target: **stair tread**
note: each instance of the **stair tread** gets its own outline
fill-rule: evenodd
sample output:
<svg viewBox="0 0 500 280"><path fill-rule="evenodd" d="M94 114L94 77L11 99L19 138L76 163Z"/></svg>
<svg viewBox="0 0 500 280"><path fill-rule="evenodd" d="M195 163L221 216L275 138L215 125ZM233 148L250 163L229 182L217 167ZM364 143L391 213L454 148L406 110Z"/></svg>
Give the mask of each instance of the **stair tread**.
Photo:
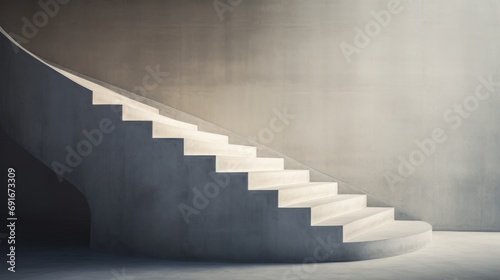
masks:
<svg viewBox="0 0 500 280"><path fill-rule="evenodd" d="M393 239L415 235L429 231L432 231L432 227L430 224L420 221L390 221L392 222L385 223L377 227L373 228L350 239L344 242L365 242L382 240Z"/></svg>
<svg viewBox="0 0 500 280"><path fill-rule="evenodd" d="M394 211L394 208L386 207L368 207L360 209L345 213L314 224L316 226L341 226L346 225L361 219L365 218L387 211Z"/></svg>
<svg viewBox="0 0 500 280"><path fill-rule="evenodd" d="M313 207L324 204L332 202L336 202L341 201L357 198L365 196L366 195L352 194L338 194L336 195L331 195L320 198L313 199L311 200L307 200L295 203L288 205L286 205L286 207L291 208L298 208Z"/></svg>
<svg viewBox="0 0 500 280"><path fill-rule="evenodd" d="M333 184L338 184L335 182L309 182L307 183L302 183L285 185L269 186L261 187L253 189L256 190L280 190L298 188L305 187L309 187L322 185Z"/></svg>

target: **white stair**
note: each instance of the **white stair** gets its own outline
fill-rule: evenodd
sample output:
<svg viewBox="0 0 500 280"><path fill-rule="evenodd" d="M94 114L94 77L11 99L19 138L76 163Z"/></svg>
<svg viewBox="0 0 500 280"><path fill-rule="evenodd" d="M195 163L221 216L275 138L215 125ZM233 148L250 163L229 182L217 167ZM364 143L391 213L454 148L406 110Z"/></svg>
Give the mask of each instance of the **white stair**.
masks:
<svg viewBox="0 0 500 280"><path fill-rule="evenodd" d="M257 157L257 151L256 147L249 146L235 145L223 143L209 142L201 140L197 140L186 138L184 140L184 155L218 155L223 156L246 157Z"/></svg>
<svg viewBox="0 0 500 280"><path fill-rule="evenodd" d="M6 89L11 83L20 92L6 91L3 106L10 121L22 116L36 116L46 123L43 140L39 140L31 125L24 121L12 126L12 134L26 140L25 146L34 147L40 145L41 149L33 149L32 153L47 164L56 163L53 157L64 156L55 147L63 147L71 140L77 146L72 133L79 133L83 127L95 124L94 105L118 105L121 110L121 122L114 111L98 110L100 114L116 119L115 128L120 132L106 138L109 142L102 150L100 156L87 157L85 167L75 168L73 173L62 176L83 189L87 199L97 201L89 204L99 219L91 221L97 237L92 242L98 248L144 253L148 255L256 261L263 259L274 261L302 261L315 255L321 247L317 240L341 246L321 261L339 261L368 259L401 254L421 248L430 241L432 227L427 223L416 221L395 221L395 209L388 207L367 207L367 195L351 194L338 194L338 184L334 182L310 182L310 170L286 170L283 158L258 158L256 147L229 144L229 136L197 130L199 126L161 115L159 109L126 97L104 87L46 63L24 50L24 53L6 55L8 64L0 64L5 72L12 61L21 64L22 69L50 79L34 79L29 87L18 86L20 79L5 78L0 80ZM66 101L63 110L46 113L43 106L19 107L15 114L9 109L20 100L31 102L41 87L50 102ZM151 128L151 138L166 138L175 140L155 141L154 146L148 146L153 141L137 137L124 138L122 134L147 131ZM22 49L0 28L1 33L11 41L0 36L0 46L6 54L12 51L11 43ZM134 231L134 234L116 234L108 224L116 222L115 228ZM77 119L58 123L60 119L74 114L78 112ZM116 159L124 159L121 165L113 170ZM183 144L184 159L179 157L181 140ZM67 132L70 137L60 138L61 131ZM49 67L32 67L39 62ZM88 103L91 91L93 104ZM75 86L73 82L88 89ZM167 216L163 207L169 210Z"/></svg>
<svg viewBox="0 0 500 280"><path fill-rule="evenodd" d="M349 239L344 241L346 243L365 242L396 239L416 235L430 231L430 225L424 222L416 221L389 221L377 227L363 233L361 233Z"/></svg>
<svg viewBox="0 0 500 280"><path fill-rule="evenodd" d="M305 183L309 182L309 170L284 170L282 171L268 171L248 172L248 187L250 190L265 187L277 186L290 185L300 183Z"/></svg>
<svg viewBox="0 0 500 280"><path fill-rule="evenodd" d="M338 184L335 182L308 182L298 184L273 186L267 187L255 188L255 190L278 190L279 200L279 206L282 207L307 200L313 199L322 198L326 196L336 195L338 190Z"/></svg>
<svg viewBox="0 0 500 280"><path fill-rule="evenodd" d="M97 91L93 91L93 104L97 105L101 104L118 105L127 104L127 106L137 109L141 109L147 111L157 114L159 114L159 109L155 108L133 100L129 100L121 95L115 94L114 95L107 93Z"/></svg>
<svg viewBox="0 0 500 280"><path fill-rule="evenodd" d="M216 156L216 172L238 172L261 171L273 171L284 170L284 159L280 158L268 158L246 157L236 157L220 156Z"/></svg>
<svg viewBox="0 0 500 280"><path fill-rule="evenodd" d="M164 116L159 114L132 107L127 105L123 105L122 118L125 121L152 121L159 124L163 124L174 127L183 129L188 130L196 131L198 126L178 121Z"/></svg>
<svg viewBox="0 0 500 280"><path fill-rule="evenodd" d="M342 226L343 232L343 241L348 240L361 233L369 230L390 221L394 220L394 208L376 207L367 207L361 209L346 213L320 222L315 224L317 226Z"/></svg>
<svg viewBox="0 0 500 280"><path fill-rule="evenodd" d="M416 231L428 229L427 223L416 224L416 229L412 230L413 221L408 222L394 221L394 208L368 207L366 195L356 195L338 194L338 185L334 182L310 182L309 170L284 170L284 159L278 158L262 158L256 157L256 147L229 144L228 136L199 131L197 126L176 120L160 115L157 109L116 94L91 82L86 81L81 84L95 89L94 96L94 104L123 104L123 121L151 121L153 126L153 138L184 138L184 154L192 156L206 156L210 155L216 157L216 171L228 173L248 173L248 189L256 191L278 191L278 205L282 208L309 208L311 216L311 226L337 226L342 228L342 234L344 242L356 242L369 241L396 236L410 235ZM80 79L74 77L76 82Z"/></svg>
<svg viewBox="0 0 500 280"><path fill-rule="evenodd" d="M285 207L290 208L311 208L311 224L313 225L330 218L341 215L345 213L360 209L366 207L367 200L365 195L334 195L332 196L326 196L321 198L310 200L288 205Z"/></svg>
<svg viewBox="0 0 500 280"><path fill-rule="evenodd" d="M188 129L172 126L168 124L153 121L153 138L182 138L202 141L215 143L228 144L228 137L224 135L203 132L196 130Z"/></svg>

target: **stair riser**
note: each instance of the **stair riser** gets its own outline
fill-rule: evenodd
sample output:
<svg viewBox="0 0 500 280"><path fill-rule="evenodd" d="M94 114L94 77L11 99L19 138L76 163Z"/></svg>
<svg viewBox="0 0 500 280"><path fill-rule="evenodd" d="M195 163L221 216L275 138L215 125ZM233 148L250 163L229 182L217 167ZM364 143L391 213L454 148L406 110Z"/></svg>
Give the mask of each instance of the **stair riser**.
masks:
<svg viewBox="0 0 500 280"><path fill-rule="evenodd" d="M213 143L228 144L228 136L207 133L182 129L159 123L155 122L153 124L153 138L185 138L200 141L208 142Z"/></svg>
<svg viewBox="0 0 500 280"><path fill-rule="evenodd" d="M248 173L248 188L251 189L267 187L285 185L304 183L309 182L309 171L296 171L294 172L287 172L283 173L279 172L259 173Z"/></svg>
<svg viewBox="0 0 500 280"><path fill-rule="evenodd" d="M277 158L243 158L245 159L235 158L236 159L217 157L216 162L216 172L239 172L262 171L271 171L276 170L276 171L284 169L284 160Z"/></svg>
<svg viewBox="0 0 500 280"><path fill-rule="evenodd" d="M367 201L367 196L358 196L360 197L355 197L348 199L316 206L311 209L311 223L314 224L332 217L336 216L352 211L366 207Z"/></svg>
<svg viewBox="0 0 500 280"><path fill-rule="evenodd" d="M331 183L333 184L316 185L297 188L289 189L279 190L279 206L285 206L290 204L297 203L302 201L320 198L327 196L336 195L338 192L338 187L336 183Z"/></svg>
<svg viewBox="0 0 500 280"><path fill-rule="evenodd" d="M390 221L393 221L395 217L394 213L394 209L390 209L390 210L379 213L353 222L343 226L343 237L344 241L348 240L353 237L372 228L376 227Z"/></svg>
<svg viewBox="0 0 500 280"><path fill-rule="evenodd" d="M202 141L190 141L190 139L185 139L184 144L184 155L219 155L224 156L247 157L256 157L256 148L247 146L241 146L225 144L211 143L206 143Z"/></svg>

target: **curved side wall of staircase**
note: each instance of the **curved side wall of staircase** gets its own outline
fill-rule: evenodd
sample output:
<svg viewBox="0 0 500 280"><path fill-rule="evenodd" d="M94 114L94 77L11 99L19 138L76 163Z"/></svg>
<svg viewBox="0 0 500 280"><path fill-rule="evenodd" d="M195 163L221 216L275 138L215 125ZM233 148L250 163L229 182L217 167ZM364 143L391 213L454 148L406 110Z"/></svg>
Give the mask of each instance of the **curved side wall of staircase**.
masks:
<svg viewBox="0 0 500 280"><path fill-rule="evenodd" d="M412 221L391 223L388 232L380 220L394 220L394 213L388 208L382 210L383 216L367 219L358 219L356 225L349 228L316 221L313 206L308 204L285 208L281 207L282 192L278 189L250 190L256 186L272 186L277 178L289 185L293 182L309 183L309 173L305 171L248 172L238 171L246 162L236 166L226 163L214 155L187 155L186 151L191 143L181 137L159 138L154 136L159 128L153 121L128 119L131 107L119 105L96 105L96 93L70 80L68 74L53 68L13 44L7 37L0 35L0 42L0 115L0 123L5 132L47 166L52 168L81 191L88 201L91 213L91 246L100 250L169 258L215 260L300 262L312 259L319 262L369 259L403 254L424 247L431 240L431 227L427 223ZM246 147L234 147L237 153L249 153L249 157L256 156ZM353 235L364 228L371 229L369 235ZM211 135L218 142L222 136ZM175 123L192 129L188 124ZM336 193L337 189L332 186L329 190Z"/></svg>
<svg viewBox="0 0 500 280"><path fill-rule="evenodd" d="M64 178L78 188L88 200L91 213L91 246L118 251L131 251L130 239L139 235L143 240L151 242L151 246L145 246L144 251L167 246L171 252L161 252L167 256L181 255L182 243L178 242L185 234L184 220L178 215L167 215L171 210L178 212L176 203L187 191L173 186L186 186L176 174L185 172L186 168L184 164L168 164L168 162L183 162L182 140L151 139L151 122L122 122L121 117L121 107L110 105L92 105L92 92L70 80L20 49L16 52L9 40L1 35L1 69L2 77L0 81L1 97L1 124L3 129L15 140L47 166L52 166L53 162L59 162L74 171L64 173ZM101 122L110 123L114 129L112 133L104 134L99 146L92 145L93 151L74 168L67 165L68 148L78 150L78 144L88 139L81 131L99 129ZM159 181L169 181L171 186L160 186ZM166 162L163 157L173 159ZM150 220L144 219L149 214Z"/></svg>

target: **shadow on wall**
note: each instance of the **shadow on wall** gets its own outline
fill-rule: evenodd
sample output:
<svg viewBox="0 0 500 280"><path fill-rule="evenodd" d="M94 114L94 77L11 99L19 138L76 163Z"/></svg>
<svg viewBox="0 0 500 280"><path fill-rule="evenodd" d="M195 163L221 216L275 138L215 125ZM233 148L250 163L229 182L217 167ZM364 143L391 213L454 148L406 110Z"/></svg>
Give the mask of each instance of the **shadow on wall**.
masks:
<svg viewBox="0 0 500 280"><path fill-rule="evenodd" d="M51 169L44 165L16 143L0 129L0 163L1 173L4 178L3 182L7 183L8 168L14 168L15 172L16 187L15 208L17 219L16 228L16 245L21 246L28 243L40 245L45 245L57 243L62 244L75 243L87 246L89 242L90 228L90 211L87 202L82 194L72 185L66 181L59 182L57 177ZM2 191L0 197L3 206L7 207L7 191ZM4 236L7 230L3 227L0 232L2 238L0 246L6 245ZM2 221L6 220L7 211L2 211ZM2 189L6 189L7 185L3 185Z"/></svg>

